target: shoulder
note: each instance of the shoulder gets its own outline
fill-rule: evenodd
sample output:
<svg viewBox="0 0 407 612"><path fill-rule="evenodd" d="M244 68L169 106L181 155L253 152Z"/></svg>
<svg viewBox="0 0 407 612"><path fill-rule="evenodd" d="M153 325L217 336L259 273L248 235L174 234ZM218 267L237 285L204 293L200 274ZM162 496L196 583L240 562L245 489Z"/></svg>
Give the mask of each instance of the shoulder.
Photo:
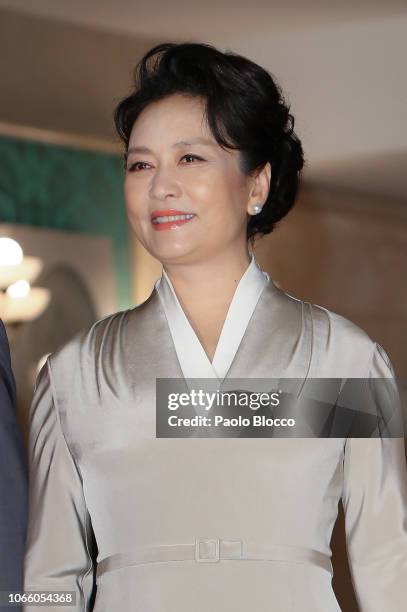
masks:
<svg viewBox="0 0 407 612"><path fill-rule="evenodd" d="M324 336L327 342L335 343L335 345L341 345L348 346L350 342L356 348L363 350L372 350L374 342L368 333L360 326L351 320L336 312L319 305L310 302L310 308L313 322L314 332Z"/></svg>
<svg viewBox="0 0 407 612"><path fill-rule="evenodd" d="M360 326L349 319L320 305L310 304L310 309L312 314L314 341L314 349L324 363L325 369L330 371L330 376L362 377L394 377L394 369L386 350ZM323 367L319 360L319 368Z"/></svg>
<svg viewBox="0 0 407 612"><path fill-rule="evenodd" d="M375 342L363 328L344 316L323 306L300 299L292 295L281 289L277 288L277 293L285 310L290 308L300 316L304 318L309 318L312 325L312 331L315 339L319 340L319 344L324 343L326 349L328 344L338 346L342 344L346 346L353 342L363 350L370 350Z"/></svg>
<svg viewBox="0 0 407 612"><path fill-rule="evenodd" d="M312 339L312 376L350 377L365 377L369 372L374 356L378 349L377 343L362 327L346 317L336 312L318 304L307 302L302 303L309 315Z"/></svg>
<svg viewBox="0 0 407 612"><path fill-rule="evenodd" d="M76 383L89 374L89 365L97 360L101 352L109 349L113 343L119 341L121 335L128 319L134 309L132 308L126 310L114 312L97 320L91 325L78 331L70 340L48 356L48 363L51 372L58 381L67 385Z"/></svg>
<svg viewBox="0 0 407 612"><path fill-rule="evenodd" d="M153 302L154 291L144 302L128 309L115 312L98 319L91 325L79 331L67 342L48 356L47 360L49 377L54 398L60 406L73 406L72 411L80 410L79 406L92 403L105 391L110 394L124 373L134 361L136 353L134 346L138 346L138 355L140 351L140 343L149 335L148 326L153 326L157 323L156 311L157 299ZM151 331L155 331L154 326Z"/></svg>
<svg viewBox="0 0 407 612"><path fill-rule="evenodd" d="M144 302L130 308L109 314L97 320L91 325L79 331L67 342L49 356L48 361L51 370L70 371L71 378L81 370L89 373L89 367L91 363L95 364L102 354L105 356L110 354L116 348L120 349L126 337L133 336L137 330L156 323L154 315L157 304L157 294L153 291Z"/></svg>

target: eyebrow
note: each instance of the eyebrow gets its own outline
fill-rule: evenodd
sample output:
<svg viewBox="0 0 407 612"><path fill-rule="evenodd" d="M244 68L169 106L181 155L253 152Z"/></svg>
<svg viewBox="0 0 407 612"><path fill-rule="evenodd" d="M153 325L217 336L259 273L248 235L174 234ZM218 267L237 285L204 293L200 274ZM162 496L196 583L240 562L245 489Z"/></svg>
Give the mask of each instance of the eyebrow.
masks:
<svg viewBox="0 0 407 612"><path fill-rule="evenodd" d="M208 139L200 137L196 137L188 140L188 141L184 140L176 142L172 145L173 147L182 146L189 146L195 144L201 144L209 146L214 146L215 144L214 142ZM131 153L153 153L152 150L145 146L131 146L125 154L125 158Z"/></svg>

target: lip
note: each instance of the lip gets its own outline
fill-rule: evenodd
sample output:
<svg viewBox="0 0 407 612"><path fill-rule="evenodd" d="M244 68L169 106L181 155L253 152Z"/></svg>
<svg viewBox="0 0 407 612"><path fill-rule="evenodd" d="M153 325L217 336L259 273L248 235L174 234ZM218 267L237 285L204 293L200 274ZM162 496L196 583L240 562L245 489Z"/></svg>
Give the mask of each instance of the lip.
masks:
<svg viewBox="0 0 407 612"><path fill-rule="evenodd" d="M192 221L196 217L195 213L191 213L174 209L166 209L168 210L153 211L151 214L151 223L155 231L173 230ZM163 223L154 223L154 219L161 216L186 215L191 214L194 216L188 219L178 220L174 220Z"/></svg>
<svg viewBox="0 0 407 612"><path fill-rule="evenodd" d="M162 216L182 215L187 214L195 214L189 211L183 211L175 209L167 209L165 210L156 210L151 213L151 219Z"/></svg>

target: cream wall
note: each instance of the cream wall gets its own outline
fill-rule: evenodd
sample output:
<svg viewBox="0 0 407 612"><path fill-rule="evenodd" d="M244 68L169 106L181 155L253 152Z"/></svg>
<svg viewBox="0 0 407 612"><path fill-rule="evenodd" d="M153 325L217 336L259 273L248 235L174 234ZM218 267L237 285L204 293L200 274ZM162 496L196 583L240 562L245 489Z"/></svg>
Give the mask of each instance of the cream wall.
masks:
<svg viewBox="0 0 407 612"><path fill-rule="evenodd" d="M403 202L383 197L365 196L348 191L335 191L311 186L304 190L296 206L275 232L258 244L258 259L261 264L286 291L299 298L319 304L344 316L359 325L387 350L400 377L407 378L407 349L404 341L407 329L407 286L405 281L407 266L407 210Z"/></svg>

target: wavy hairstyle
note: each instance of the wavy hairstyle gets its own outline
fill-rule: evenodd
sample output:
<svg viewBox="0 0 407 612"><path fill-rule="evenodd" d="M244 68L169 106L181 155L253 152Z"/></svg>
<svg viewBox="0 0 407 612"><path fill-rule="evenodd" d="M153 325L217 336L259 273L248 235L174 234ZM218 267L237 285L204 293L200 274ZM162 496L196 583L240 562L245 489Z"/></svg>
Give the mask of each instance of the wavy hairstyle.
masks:
<svg viewBox="0 0 407 612"><path fill-rule="evenodd" d="M250 60L232 52L222 52L208 43L162 43L151 48L142 58L134 70L134 91L118 103L114 111L114 121L117 133L126 146L125 160L133 125L138 116L147 105L175 93L180 93L203 98L205 102L205 117L212 133L220 147L239 150L240 169L248 175L261 170L269 161L272 170L269 194L261 212L256 215L251 215L247 225L247 239L253 243L254 237L271 233L277 223L287 214L294 204L299 187L300 175L304 162L302 145L294 130L294 118L278 84L269 72Z"/></svg>

